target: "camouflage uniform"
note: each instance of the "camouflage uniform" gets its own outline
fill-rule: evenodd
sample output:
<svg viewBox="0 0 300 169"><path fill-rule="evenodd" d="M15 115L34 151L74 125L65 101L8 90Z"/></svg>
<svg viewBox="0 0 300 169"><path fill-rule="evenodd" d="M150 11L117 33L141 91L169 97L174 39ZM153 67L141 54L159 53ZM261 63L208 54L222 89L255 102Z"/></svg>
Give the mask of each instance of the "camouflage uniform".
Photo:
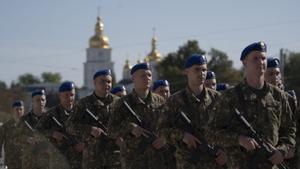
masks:
<svg viewBox="0 0 300 169"><path fill-rule="evenodd" d="M160 127L160 134L163 134L168 142L176 145L177 149L176 155L177 161L177 169L199 169L216 168L217 165L215 161L215 157L210 156L206 153L201 153L200 160L196 164L192 163L189 159L191 156L191 151L187 147L182 141L185 132L185 128L182 123L178 122L178 113L182 111L185 113L192 122L194 126L198 128L203 135L207 132L207 126L208 122L212 119L211 114L208 110L211 108L219 94L217 91L204 87L202 92L200 96L196 97L188 87L187 88L177 92L170 97L167 102L167 106L165 114L164 119Z"/></svg>
<svg viewBox="0 0 300 169"><path fill-rule="evenodd" d="M265 153L259 150L248 152L242 150L239 144L238 138L240 134L247 136L251 133L249 131L245 126L236 116L233 109L237 108L249 122L252 126L263 138L267 142L278 149L285 157L288 147L295 145L295 132L296 128L287 99L284 93L277 88L267 83L264 86L261 90L251 88L245 80L233 88L224 93L223 97L216 102L216 109L213 122L209 126L209 131L207 134L209 141L213 142L225 148L225 149L228 154L228 168L233 168L248 169L253 163L254 156L260 160L254 164L258 164L257 169L273 169L278 167L276 166L272 166Z"/></svg>
<svg viewBox="0 0 300 169"><path fill-rule="evenodd" d="M300 169L300 151L299 147L300 139L300 132L297 128L296 135L296 140L295 155L292 159L288 159L287 162L289 163L289 167L291 168L295 168ZM289 104L293 114L294 119L296 123L296 126L299 126L299 115L297 111L297 98L296 98L292 96L286 92L285 93L288 99Z"/></svg>
<svg viewBox="0 0 300 169"><path fill-rule="evenodd" d="M162 150L155 150L151 144L147 146L144 151L138 148L144 136L137 138L130 133L133 128L132 123L137 123L135 119L129 114L129 110L124 106L124 101L126 101L139 117L141 119L146 122L153 131L156 131L158 124L159 119L161 115L160 108L164 102L164 99L160 96L156 94L149 92L148 96L144 100L138 97L137 93L133 89L133 92L123 97L116 103L114 111L109 123L109 135L114 138L121 137L125 139L127 149L126 160L126 165L127 169L162 169L167 167L163 162L163 154Z"/></svg>
<svg viewBox="0 0 300 169"><path fill-rule="evenodd" d="M36 115L32 112L30 112L25 115L21 117L22 127L23 128L22 132L23 136L23 142L22 167L24 169L48 169L50 165L49 161L50 157L49 148L49 143L45 137L37 132L36 128L37 124L41 117ZM27 141L28 137L33 137L39 140L38 144L32 145L27 142ZM33 133L27 126L26 127L25 120L31 125L35 131Z"/></svg>
<svg viewBox="0 0 300 169"><path fill-rule="evenodd" d="M70 142L71 140L64 139L62 142L57 142L52 136L52 135L54 131L63 132L61 131L66 129L65 128L65 124L67 120L72 113L74 113L74 110L68 111L64 109L62 105L58 105L47 111L47 113L41 119L37 125L37 127L41 133L42 133L49 139L52 144L56 149L51 152L51 166L52 164L55 169L61 168L80 169L82 164L81 165L82 159L82 153L77 151L72 147L74 143ZM64 129L63 129L54 121L52 117L55 117L58 122L61 123L64 128ZM75 138L75 136L70 136L66 136L71 138L71 137L77 141L80 141L80 138Z"/></svg>
<svg viewBox="0 0 300 169"><path fill-rule="evenodd" d="M0 128L0 152L1 152L2 145L4 145L5 153L5 159L4 164L8 166L9 169L21 169L22 167L21 162L22 148L20 144L21 136L21 132L19 124L19 121L15 120L16 119L11 119L3 124Z"/></svg>
<svg viewBox="0 0 300 169"><path fill-rule="evenodd" d="M91 126L98 126L91 119L85 109L89 109L95 116L99 118L106 127L112 112L112 107L118 98L117 96L110 94L106 97L99 97L94 94L81 99L76 107L76 111L70 118L68 122L68 127L70 132L78 136L83 137L86 146L83 153L83 168L87 169L112 168L120 168L120 148L115 144L115 140L110 139L106 139L104 136L100 136L100 138L96 139L91 135Z"/></svg>

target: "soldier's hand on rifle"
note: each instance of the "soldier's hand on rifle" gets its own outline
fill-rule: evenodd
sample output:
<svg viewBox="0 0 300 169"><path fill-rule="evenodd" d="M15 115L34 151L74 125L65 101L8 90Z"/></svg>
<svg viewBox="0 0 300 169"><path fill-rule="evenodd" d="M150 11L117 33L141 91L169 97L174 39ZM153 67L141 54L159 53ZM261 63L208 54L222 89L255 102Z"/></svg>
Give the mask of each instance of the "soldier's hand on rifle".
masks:
<svg viewBox="0 0 300 169"><path fill-rule="evenodd" d="M140 127L141 126L135 125L132 130L131 132L134 136L138 138L139 137L143 135L144 137L148 137L148 133L149 134L151 133L149 131L145 129Z"/></svg>
<svg viewBox="0 0 300 169"><path fill-rule="evenodd" d="M55 130L52 134L52 137L58 142L62 142L63 140L64 138L65 140L66 136L60 132L56 131Z"/></svg>
<svg viewBox="0 0 300 169"><path fill-rule="evenodd" d="M165 146L166 143L164 139L162 138L158 138L155 140L154 141L152 144L155 149L159 149Z"/></svg>
<svg viewBox="0 0 300 169"><path fill-rule="evenodd" d="M105 132L105 131L98 127L92 127L91 131L91 135L95 137L96 138L100 137L102 135L107 135Z"/></svg>
<svg viewBox="0 0 300 169"><path fill-rule="evenodd" d="M193 149L192 148L196 149L197 148L197 144L201 144L201 143L196 137L191 134L187 132L185 132L184 135L184 137L182 141L187 145L189 149Z"/></svg>
<svg viewBox="0 0 300 169"><path fill-rule="evenodd" d="M272 162L273 165L277 165L283 162L284 161L284 157L282 153L278 150L276 150L278 149L274 150L274 154L268 159Z"/></svg>
<svg viewBox="0 0 300 169"><path fill-rule="evenodd" d="M40 139L36 137L32 136L34 137L29 137L27 138L27 142L32 145L35 145L39 143L40 141Z"/></svg>
<svg viewBox="0 0 300 169"><path fill-rule="evenodd" d="M73 148L78 152L82 152L84 148L84 143L80 142L80 143L74 145Z"/></svg>
<svg viewBox="0 0 300 169"><path fill-rule="evenodd" d="M125 143L122 137L118 137L115 142L119 147L125 146L124 145Z"/></svg>
<svg viewBox="0 0 300 169"><path fill-rule="evenodd" d="M215 159L218 165L222 166L226 164L227 160L227 158L226 154L222 149L218 149L217 151L217 155L216 153L217 157Z"/></svg>
<svg viewBox="0 0 300 169"><path fill-rule="evenodd" d="M285 159L289 159L294 157L295 153L295 148L289 148L288 150L287 157L286 155Z"/></svg>
<svg viewBox="0 0 300 169"><path fill-rule="evenodd" d="M239 140L239 144L248 151L251 151L257 149L255 148L260 148L260 147L256 141L252 138L242 135L240 135L238 139Z"/></svg>

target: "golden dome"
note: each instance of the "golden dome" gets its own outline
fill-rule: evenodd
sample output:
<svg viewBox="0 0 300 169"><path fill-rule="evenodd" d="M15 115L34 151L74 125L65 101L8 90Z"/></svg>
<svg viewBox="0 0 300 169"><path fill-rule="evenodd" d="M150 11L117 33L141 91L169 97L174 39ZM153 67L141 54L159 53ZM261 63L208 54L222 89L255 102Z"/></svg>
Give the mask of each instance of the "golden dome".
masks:
<svg viewBox="0 0 300 169"><path fill-rule="evenodd" d="M147 57L150 62L153 61L157 61L158 63L161 59L161 54L157 51L156 47L157 45L157 41L155 35L152 39L151 46L152 47L151 51L148 55Z"/></svg>
<svg viewBox="0 0 300 169"><path fill-rule="evenodd" d="M109 45L109 39L105 36L104 35L104 25L102 21L102 18L98 17L97 18L97 22L95 26L95 35L90 38L89 42L90 48L107 48L111 47Z"/></svg>
<svg viewBox="0 0 300 169"><path fill-rule="evenodd" d="M128 59L126 59L125 62L125 64L123 68L125 70L131 70L131 66L132 67L130 64Z"/></svg>

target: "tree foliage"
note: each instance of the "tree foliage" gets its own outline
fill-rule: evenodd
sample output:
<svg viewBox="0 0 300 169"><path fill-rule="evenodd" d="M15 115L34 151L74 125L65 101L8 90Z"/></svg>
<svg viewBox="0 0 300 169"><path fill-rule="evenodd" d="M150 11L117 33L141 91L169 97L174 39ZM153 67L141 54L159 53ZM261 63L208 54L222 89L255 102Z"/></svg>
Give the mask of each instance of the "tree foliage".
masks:
<svg viewBox="0 0 300 169"><path fill-rule="evenodd" d="M43 82L57 83L61 83L61 81L62 77L61 77L60 73L45 72L44 71L41 75Z"/></svg>
<svg viewBox="0 0 300 169"><path fill-rule="evenodd" d="M242 78L242 74L241 71L238 70L233 67L233 61L228 59L228 58L227 54L221 51L214 48L212 48L209 53L209 54L211 57L210 61L208 63L208 69L215 72L217 77L217 82L219 82L233 84L240 82Z"/></svg>
<svg viewBox="0 0 300 169"><path fill-rule="evenodd" d="M290 54L286 61L285 60L284 75L284 79L285 87L287 90L291 90L291 89L296 91L296 92L299 99L300 91L300 66L299 68L300 62L300 53L290 53Z"/></svg>
<svg viewBox="0 0 300 169"><path fill-rule="evenodd" d="M205 54L205 51L201 49L200 48L197 41L195 40L189 40L189 41L178 49L177 52L173 52L168 54L167 55L160 63L158 67L158 75L160 79L166 79L170 82L171 86L171 91L174 92L183 88L186 86L186 78L183 72L184 68L183 67L186 59L191 55L195 53L201 54Z"/></svg>
<svg viewBox="0 0 300 169"><path fill-rule="evenodd" d="M30 73L26 73L21 75L18 77L18 85L23 86L31 85L32 84L39 83L41 82L39 78L40 77L37 77Z"/></svg>

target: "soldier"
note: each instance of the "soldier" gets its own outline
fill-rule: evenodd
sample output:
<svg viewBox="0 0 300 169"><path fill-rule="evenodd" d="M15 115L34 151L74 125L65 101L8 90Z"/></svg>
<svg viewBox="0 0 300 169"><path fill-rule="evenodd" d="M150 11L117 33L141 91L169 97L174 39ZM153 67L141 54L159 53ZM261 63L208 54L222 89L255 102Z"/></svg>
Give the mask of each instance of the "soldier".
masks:
<svg viewBox="0 0 300 169"><path fill-rule="evenodd" d="M84 98L80 99L78 104L76 107L75 113L71 115L68 125L69 132L78 136L84 138L85 148L83 152L83 169L108 169L120 168L120 148L115 144L115 140L113 140L107 137L106 128L108 124L109 119L111 115L113 106L116 101L119 97L111 94L110 92L112 84L112 76L110 69L104 69L96 72L93 77L95 90L92 94Z"/></svg>
<svg viewBox="0 0 300 169"><path fill-rule="evenodd" d="M158 80L154 82L152 88L153 93L155 93L161 96L166 100L170 97L170 86L168 81L166 80ZM174 145L170 144L168 144L168 150L166 150L164 159L166 164L167 165L169 169L176 169L176 160L175 156L176 148Z"/></svg>
<svg viewBox="0 0 300 169"><path fill-rule="evenodd" d="M292 114L286 97L284 93L276 87L265 82L264 76L267 66L266 45L262 42L256 42L246 47L243 51L240 59L245 67L245 79L235 87L226 91L223 95L222 99L217 100L215 107L215 111L214 120L210 123L207 135L210 141L223 147L228 154L228 168L234 168L247 169L249 168L264 169L278 168L273 165L281 165L287 153L289 147L293 147L295 143L295 124L292 118ZM250 131L250 125L256 133ZM248 122L248 125L245 121L245 118ZM244 118L239 115L243 114Z"/></svg>
<svg viewBox="0 0 300 169"><path fill-rule="evenodd" d="M207 131L207 125L210 119L212 118L209 109L214 103L219 96L219 92L204 86L207 70L207 61L204 55L194 54L188 58L185 64L185 74L186 74L188 83L186 88L177 92L170 97L167 102L167 110L160 128L160 133L164 135L169 143L175 144L177 148L176 156L177 158L177 169L199 169L214 168L222 166L226 163L226 159L225 152L220 149L216 150L216 154L211 155L203 151L196 155L194 154L196 148L201 146L200 138L196 137L195 133L187 130L187 126L181 124L178 114L182 111L191 120L197 131L201 133L205 139L204 135ZM192 160L192 158L199 158L196 160Z"/></svg>
<svg viewBox="0 0 300 169"><path fill-rule="evenodd" d="M134 88L132 92L122 98L117 102L109 123L109 135L114 138L122 137L125 140L127 148L126 161L126 169L155 169L159 168L162 169L168 167L163 162L163 153L162 148L165 144L163 140L154 136L156 131L159 119L161 115L160 108L164 102L164 99L160 96L151 92L150 89L152 78L152 73L148 64L146 63L141 63L135 65L131 70L131 74L133 82Z"/></svg>
<svg viewBox="0 0 300 169"><path fill-rule="evenodd" d="M215 90L217 89L217 85L216 76L214 72L212 71L207 71L207 73L205 83L205 87Z"/></svg>
<svg viewBox="0 0 300 169"><path fill-rule="evenodd" d="M127 95L127 93L126 89L124 85L120 86L118 86L111 89L111 93L120 97L122 97L126 95Z"/></svg>
<svg viewBox="0 0 300 169"><path fill-rule="evenodd" d="M75 92L75 86L73 82L67 81L61 84L59 88L59 96L60 104L48 110L45 116L42 117L37 126L40 132L42 132L48 138L58 151L53 152L52 160L54 157L54 168L61 168L65 169L66 167L72 169L80 169L82 164L82 155L83 145L80 140L80 138L76 138L68 133L66 132L66 128L65 126L66 122L70 115L74 113L75 97L76 93ZM65 163L67 165L61 165Z"/></svg>
<svg viewBox="0 0 300 169"><path fill-rule="evenodd" d="M170 89L169 82L166 80L158 80L154 82L152 87L152 91L157 94L161 96L166 99L168 99L170 96Z"/></svg>
<svg viewBox="0 0 300 169"><path fill-rule="evenodd" d="M23 116L24 112L24 105L23 101L19 100L15 100L12 105L13 117L12 119L4 123L0 128L0 152L3 152L2 151L2 144L4 148L5 159L4 164L10 169L21 169L22 167L21 162L22 148L19 143L20 141L21 132L19 124L21 116ZM1 153L0 154L1 157Z"/></svg>
<svg viewBox="0 0 300 169"><path fill-rule="evenodd" d="M278 87L279 85L280 87L281 81L281 76L280 67L280 63L279 59L275 58L268 58L267 61L267 69L265 73L265 81L273 85Z"/></svg>
<svg viewBox="0 0 300 169"><path fill-rule="evenodd" d="M37 132L36 127L40 119L45 112L46 98L46 94L44 90L37 90L33 92L32 93L32 110L21 118L21 121L23 129L23 137L24 141L23 144L22 167L24 169L45 169L49 168L49 145L46 139L38 133Z"/></svg>

